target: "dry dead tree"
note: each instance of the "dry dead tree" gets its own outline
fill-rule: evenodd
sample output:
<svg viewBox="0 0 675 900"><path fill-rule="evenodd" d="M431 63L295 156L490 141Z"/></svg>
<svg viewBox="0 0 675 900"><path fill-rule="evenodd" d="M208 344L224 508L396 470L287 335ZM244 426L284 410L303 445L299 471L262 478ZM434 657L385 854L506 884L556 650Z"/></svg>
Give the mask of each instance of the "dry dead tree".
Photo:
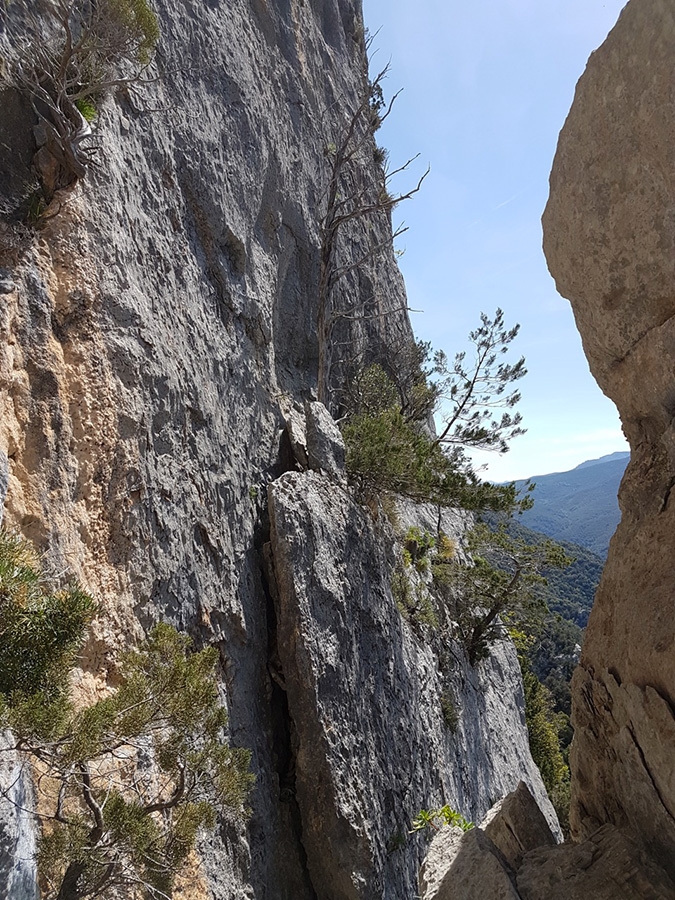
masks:
<svg viewBox="0 0 675 900"><path fill-rule="evenodd" d="M367 315L358 303L348 307L342 306L336 297L336 285L343 278L392 245L394 240L407 229L401 227L354 260L341 265L338 259L339 237L349 222L371 219L381 213L389 213L400 203L417 193L428 173L428 168L410 191L396 194L390 191L392 179L405 170L419 157L413 157L394 170L386 169L386 153L374 144L374 134L390 114L398 93L386 105L383 98L382 83L388 72L388 65L373 80L369 81L358 106L351 115L339 142L329 143L324 152L331 162L328 183L325 193L325 213L321 220L321 237L317 324L319 349L318 396L322 402L329 403L330 379L334 329L337 322L344 319L359 320L378 318L381 314ZM379 176L374 174L374 166L380 169Z"/></svg>
<svg viewBox="0 0 675 900"><path fill-rule="evenodd" d="M28 95L43 129L43 143L36 156L35 163L42 180L46 202L50 201L57 190L71 187L85 175L94 161L97 150L88 140L93 132L89 121L96 113L96 106L110 91L122 87L131 87L142 82L159 34L157 17L145 0L43 0L39 3L16 0L2 15L6 29L5 40L10 49L5 64L4 80Z"/></svg>

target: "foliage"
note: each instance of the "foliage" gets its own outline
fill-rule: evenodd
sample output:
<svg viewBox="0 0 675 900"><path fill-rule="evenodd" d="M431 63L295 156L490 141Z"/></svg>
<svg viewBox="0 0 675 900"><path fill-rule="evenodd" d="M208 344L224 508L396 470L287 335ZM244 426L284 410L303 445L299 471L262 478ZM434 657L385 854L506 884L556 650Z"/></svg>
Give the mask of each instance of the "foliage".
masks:
<svg viewBox="0 0 675 900"><path fill-rule="evenodd" d="M571 785L569 769L566 774L554 787L549 796L558 818L565 840L569 840L571 835L569 818L570 814L571 792Z"/></svg>
<svg viewBox="0 0 675 900"><path fill-rule="evenodd" d="M567 472L551 473L537 477L536 503L522 522L530 528L561 541L565 540L582 546L603 564L606 559L609 541L621 517L616 495L630 454L626 453L585 463Z"/></svg>
<svg viewBox="0 0 675 900"><path fill-rule="evenodd" d="M430 828L437 831L443 826L459 827L462 831L466 832L470 830L474 827L473 823L466 820L464 816L454 810L449 805L445 805L438 809L421 809L413 819L411 834L415 832L424 830Z"/></svg>
<svg viewBox="0 0 675 900"><path fill-rule="evenodd" d="M57 0L45 6L33 6L21 0L24 9L18 25L8 36L11 49L7 63L7 76L10 82L28 94L47 134L46 148L60 168L59 178L52 184L43 184L49 201L56 189L70 186L85 175L95 156L95 148L85 146L92 129L88 124L95 116L99 102L109 92L121 87L131 89L140 82L159 38L158 19L146 0Z"/></svg>
<svg viewBox="0 0 675 900"><path fill-rule="evenodd" d="M457 550L456 542L450 538L442 531L439 534L436 549L436 558L439 563L443 563L448 562L455 557Z"/></svg>
<svg viewBox="0 0 675 900"><path fill-rule="evenodd" d="M472 561L468 565L455 558L434 564L432 568L435 586L448 602L454 604L455 635L464 647L472 665L489 655L489 645L502 634L502 621L531 628L532 621L541 621L547 610L543 592L546 582L541 573L543 567L558 567L567 565L569 561L561 547L548 539L534 545L510 535L505 524L493 531L484 523L476 526L468 535L467 546Z"/></svg>
<svg viewBox="0 0 675 900"><path fill-rule="evenodd" d="M37 556L31 546L23 539L4 530L0 530L0 695L19 709L38 694L46 703L58 700L67 681L67 673L95 611L94 601L74 582L62 589L53 590L47 584Z"/></svg>
<svg viewBox="0 0 675 900"><path fill-rule="evenodd" d="M557 615L553 614L546 618L541 628L536 635L528 654L528 658L533 671L551 692L555 710L570 714L570 683L574 669L578 661L579 651L582 639L582 633L579 627Z"/></svg>
<svg viewBox="0 0 675 900"><path fill-rule="evenodd" d="M402 828L398 828L392 832L387 842L386 849L387 854L389 855L403 848L407 841L407 836Z"/></svg>
<svg viewBox="0 0 675 900"><path fill-rule="evenodd" d="M526 721L531 754L542 776L544 784L555 807L562 828L567 836L569 829L569 810L570 774L561 749L560 735L569 725L569 717L564 713L554 712L551 694L532 670L527 659L523 654L519 654L524 687Z"/></svg>
<svg viewBox="0 0 675 900"><path fill-rule="evenodd" d="M46 897L61 900L110 896L113 888L141 886L149 899L170 897L173 879L192 849L199 829L215 827L216 810L242 817L246 798L252 782L249 751L229 747L223 737L228 718L220 702L215 677L218 653L214 647L191 653L190 640L167 625L157 625L141 648L128 653L121 659L118 688L89 707L76 709L65 695L60 697L56 724L47 724L42 694L34 695L32 708L8 706L4 720L17 737L16 748L32 760L38 774L38 816L44 827L37 863L48 887Z"/></svg>
<svg viewBox="0 0 675 900"><path fill-rule="evenodd" d="M359 359L355 360L343 391L342 405L347 411L374 414L397 404L406 420L413 422L428 422L437 405L438 392L431 380L433 370L431 365L432 349L430 343L417 340L404 339L388 344L381 354L373 358L371 366L365 367ZM370 382L373 372L378 374L377 380ZM375 402L370 405L369 398Z"/></svg>
<svg viewBox="0 0 675 900"><path fill-rule="evenodd" d="M346 465L352 480L365 493L387 492L401 495L419 502L429 502L444 506L501 511L508 511L516 507L524 507L527 498L517 499L515 485L496 485L481 481L474 472L460 461L457 454L448 455L438 443L416 423L408 421L399 407L395 406L374 415L363 413L349 416L341 427L347 450Z"/></svg>
<svg viewBox="0 0 675 900"><path fill-rule="evenodd" d="M542 591L550 612L532 635L525 652L532 671L550 692L555 712L570 715L571 707L570 681L577 662L583 637L583 628L586 624L602 569L602 560L586 548L563 541L561 546L567 555L573 557L571 564L562 569L544 567L541 574L547 579ZM532 545L542 541L542 535L513 520L507 524L509 534L521 538ZM572 728L567 722L559 733L562 752L566 752L572 740ZM498 523L492 519L493 528Z"/></svg>
<svg viewBox="0 0 675 900"><path fill-rule="evenodd" d="M430 593L424 582L420 580L416 581L407 573L405 562L399 561L395 567L392 576L392 592L398 609L402 616L410 622L420 636L422 636L426 628L437 629L438 621Z"/></svg>
<svg viewBox="0 0 675 900"><path fill-rule="evenodd" d="M605 562L596 554L584 547L567 541L558 541L560 545L571 559L570 565L562 569L546 568L541 571L548 583L546 590L548 604L552 612L558 614L582 629L586 626ZM508 532L530 543L538 543L542 538L542 533L525 526L521 521L511 520L508 524ZM493 527L497 527L497 519L488 515L484 517ZM532 496L536 505L539 483L533 490Z"/></svg>
<svg viewBox="0 0 675 900"><path fill-rule="evenodd" d="M459 715L454 697L451 692L446 689L440 694L440 704L444 723L450 731L454 734L459 723Z"/></svg>
<svg viewBox="0 0 675 900"><path fill-rule="evenodd" d="M98 114L98 110L95 104L91 98L85 97L75 101L75 105L86 121L90 123L95 119Z"/></svg>
<svg viewBox="0 0 675 900"><path fill-rule="evenodd" d="M430 565L430 552L434 549L436 542L432 535L427 531L422 531L418 526L411 526L406 533L404 540L403 558L406 563L415 566L419 574L425 574L429 571Z"/></svg>
<svg viewBox="0 0 675 900"><path fill-rule="evenodd" d="M559 746L558 731L561 723L559 715L553 712L550 694L525 662L522 667L525 698L526 721L528 729L530 748L534 759L541 773L546 787L550 793L566 773L566 765Z"/></svg>
<svg viewBox="0 0 675 900"><path fill-rule="evenodd" d="M480 327L469 335L477 350L472 366L465 365L465 353L458 353L451 368L443 353L436 353L430 368L431 345L421 342L408 342L392 349L391 358L354 371L343 394L343 433L347 449L347 467L352 479L366 494L388 492L400 494L413 500L473 510L512 511L530 509L532 502L529 492L519 498L514 484L496 485L480 481L465 451L473 448L506 451L510 439L523 433L518 413L504 412L500 419L494 416L495 407L513 408L520 398L519 392L507 392L510 385L525 374L523 358L514 364L501 361L519 328L505 329L502 311L498 309L493 320L482 314ZM440 435L434 435L429 422L434 409L445 409L445 423Z"/></svg>
<svg viewBox="0 0 675 900"><path fill-rule="evenodd" d="M519 325L507 330L504 324L503 311L498 308L493 319L482 313L480 326L469 334L469 338L474 347L474 358L468 364L465 351L457 353L451 365L442 350L435 353L433 371L435 377L434 386L439 400L447 410L443 427L437 439L439 443L485 450L496 450L501 453L507 452L509 441L525 432L520 426L523 417L518 413L503 412L497 419L493 414L496 409L513 409L522 397L518 391L509 391L510 385L527 374L523 356L514 364L504 363L503 358L519 331Z"/></svg>

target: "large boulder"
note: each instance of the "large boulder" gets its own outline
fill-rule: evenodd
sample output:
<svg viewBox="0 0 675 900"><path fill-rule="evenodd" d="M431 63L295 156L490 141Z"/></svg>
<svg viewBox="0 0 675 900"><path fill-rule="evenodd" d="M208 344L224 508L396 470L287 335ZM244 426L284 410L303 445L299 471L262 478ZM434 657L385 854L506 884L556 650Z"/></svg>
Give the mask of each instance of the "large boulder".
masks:
<svg viewBox="0 0 675 900"><path fill-rule="evenodd" d="M520 900L507 867L497 848L479 827L463 833L460 828L445 827L434 837L420 874L420 900L456 900L460 897L464 900Z"/></svg>
<svg viewBox="0 0 675 900"><path fill-rule="evenodd" d="M512 870L517 870L525 853L543 846L548 847L556 845L556 840L544 816L525 783L521 781L516 789L499 802L490 810L481 824L483 830L500 852Z"/></svg>
<svg viewBox="0 0 675 900"><path fill-rule="evenodd" d="M612 541L573 684L572 827L577 838L587 838L604 822L633 829L675 878L675 783L671 750L675 733L675 618L673 614L673 586L675 582L675 335L675 185L675 6L667 0L631 0L604 44L591 57L561 135L551 177L551 193L544 217L544 249L559 291L570 300L592 372L605 393L617 403L632 455L619 495L623 519Z"/></svg>
<svg viewBox="0 0 675 900"><path fill-rule="evenodd" d="M517 886L522 900L671 900L675 895L675 886L665 872L655 865L631 837L610 825L605 825L585 841L578 845L570 844L555 849L541 848L526 855L517 877Z"/></svg>
<svg viewBox="0 0 675 900"><path fill-rule="evenodd" d="M345 479L345 458L346 454L344 441L341 432L324 404L316 401L305 404L306 420L306 432L307 454L310 469L324 472L338 479Z"/></svg>
<svg viewBox="0 0 675 900"><path fill-rule="evenodd" d="M409 835L410 823L420 809L449 804L470 819L481 820L496 798L514 789L525 778L555 826L555 817L530 754L524 718L522 682L515 650L509 641L496 642L488 659L471 668L457 643L421 638L397 607L390 582L395 558L390 524L356 503L350 491L324 473L288 472L268 486L275 623L271 651L275 681L284 695L290 732L290 754L283 777L289 801L296 802L309 874L319 900L408 900L416 894L418 871L427 845L422 835ZM459 540L463 521L449 516L442 524L449 537ZM443 710L450 684L457 719L449 725Z"/></svg>

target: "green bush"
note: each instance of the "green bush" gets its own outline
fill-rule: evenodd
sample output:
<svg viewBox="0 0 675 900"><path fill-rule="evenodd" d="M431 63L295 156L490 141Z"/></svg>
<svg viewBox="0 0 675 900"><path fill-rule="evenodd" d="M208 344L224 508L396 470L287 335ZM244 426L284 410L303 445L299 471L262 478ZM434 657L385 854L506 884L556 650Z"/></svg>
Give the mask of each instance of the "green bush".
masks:
<svg viewBox="0 0 675 900"><path fill-rule="evenodd" d="M468 535L466 544L471 558L468 564L455 557L432 562L433 584L440 596L451 610L455 635L466 651L471 665L488 656L491 644L502 635L504 622L531 631L535 624L541 622L547 611L544 589L546 582L541 573L542 568L560 567L567 564L568 560L560 546L549 540L531 544L510 534L505 525L492 532L487 525L479 524Z"/></svg>
<svg viewBox="0 0 675 900"><path fill-rule="evenodd" d="M31 762L40 782L40 803L33 812L43 827L38 853L38 866L48 899L65 900L109 896L113 888L131 890L140 887L148 900L163 900L171 894L173 879L193 849L199 829L214 829L218 813L244 817L246 799L252 783L249 751L230 747L225 739L227 715L221 704L216 679L219 654L215 647L192 653L190 639L166 625L157 625L138 649L126 653L120 661L115 688L90 706L76 706L69 695L70 672L96 605L77 585L54 591L46 583L35 554L25 541L0 531L0 727L10 729L15 738L14 749Z"/></svg>
<svg viewBox="0 0 675 900"><path fill-rule="evenodd" d="M141 64L147 64L157 44L160 35L158 19L146 0L97 0L97 5L101 10L101 18L107 21L111 27L117 27L121 29L131 49L127 55L138 60Z"/></svg>
<svg viewBox="0 0 675 900"><path fill-rule="evenodd" d="M436 541L430 533L422 530L416 526L411 526L406 533L404 540L404 560L415 566L419 574L426 574L430 568L430 552L434 549Z"/></svg>
<svg viewBox="0 0 675 900"><path fill-rule="evenodd" d="M416 581L407 573L405 562L399 561L395 567L392 576L392 593L398 609L401 614L414 628L419 637L423 637L426 628L434 630L438 627L438 621L430 593L423 581Z"/></svg>
<svg viewBox="0 0 675 900"><path fill-rule="evenodd" d="M37 694L51 700L61 696L67 681L67 675L95 611L95 603L75 582L62 589L53 589L46 583L37 554L24 539L0 529L0 697L16 705Z"/></svg>
<svg viewBox="0 0 675 900"><path fill-rule="evenodd" d="M546 787L550 794L567 773L567 767L561 752L558 734L561 723L560 715L553 712L550 694L527 665L523 665L523 678L525 697L526 720L528 731L530 748L533 758L541 773Z"/></svg>
<svg viewBox="0 0 675 900"><path fill-rule="evenodd" d="M546 788L558 816L565 837L569 837L570 772L562 751L560 735L569 725L569 717L564 713L555 713L553 707L553 700L549 691L539 680L531 668L526 656L519 654L524 687L526 724L527 724L529 744L532 757L540 772Z"/></svg>
<svg viewBox="0 0 675 900"><path fill-rule="evenodd" d="M93 129L83 126L82 117L90 122L94 119L100 102L109 94L121 88L130 90L146 81L145 72L159 38L158 18L146 0L62 0L58 2L39 4L31 0L19 0L23 14L9 21L5 41L7 50L0 75L0 80L26 93L39 113L45 139L35 160L45 204L49 205L58 190L69 188L86 175L97 154L97 148L87 141ZM44 157L51 157L49 164Z"/></svg>
<svg viewBox="0 0 675 900"><path fill-rule="evenodd" d="M444 723L453 735L456 731L459 723L459 715L454 697L450 691L446 689L440 694L440 704Z"/></svg>
<svg viewBox="0 0 675 900"><path fill-rule="evenodd" d="M495 485L481 481L471 470L460 464L458 455L448 455L419 425L407 420L399 409L394 407L375 414L362 413L349 417L342 429L347 451L346 462L348 472L353 482L365 493L394 493L416 501L472 510L487 509L498 511L508 511L519 505L515 485Z"/></svg>
<svg viewBox="0 0 675 900"><path fill-rule="evenodd" d="M437 831L442 825L462 828L460 829L465 832L472 829L475 825L448 805L444 805L442 808L429 810L423 809L419 811L413 820L411 833L424 830L430 828Z"/></svg>

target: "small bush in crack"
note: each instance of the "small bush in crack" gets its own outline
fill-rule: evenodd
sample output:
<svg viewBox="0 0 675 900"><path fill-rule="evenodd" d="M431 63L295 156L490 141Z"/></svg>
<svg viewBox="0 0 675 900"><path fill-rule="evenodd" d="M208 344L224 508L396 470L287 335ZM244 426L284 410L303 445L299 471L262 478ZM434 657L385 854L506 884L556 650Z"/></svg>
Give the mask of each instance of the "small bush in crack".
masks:
<svg viewBox="0 0 675 900"><path fill-rule="evenodd" d="M440 694L440 704L444 723L451 733L455 735L459 722L459 715L454 697L450 691L446 689Z"/></svg>
<svg viewBox="0 0 675 900"><path fill-rule="evenodd" d="M420 574L426 574L430 569L430 555L435 546L436 542L432 535L427 531L422 531L419 527L411 526L406 533L404 540L404 560L415 567Z"/></svg>
<svg viewBox="0 0 675 900"><path fill-rule="evenodd" d="M418 636L423 637L425 629L436 629L438 625L438 620L430 594L424 582L415 582L406 569L406 564L400 559L394 569L391 582L392 592L397 607L402 616L411 624Z"/></svg>
<svg viewBox="0 0 675 900"><path fill-rule="evenodd" d="M474 828L474 823L470 822L461 814L453 809L449 805L445 805L438 809L421 809L414 818L412 822L411 834L417 832L422 831L429 828L437 832L443 826L459 827L462 831L466 832Z"/></svg>
<svg viewBox="0 0 675 900"><path fill-rule="evenodd" d="M390 836L387 842L386 849L387 854L389 855L403 848L407 841L407 837L402 828L397 828Z"/></svg>

